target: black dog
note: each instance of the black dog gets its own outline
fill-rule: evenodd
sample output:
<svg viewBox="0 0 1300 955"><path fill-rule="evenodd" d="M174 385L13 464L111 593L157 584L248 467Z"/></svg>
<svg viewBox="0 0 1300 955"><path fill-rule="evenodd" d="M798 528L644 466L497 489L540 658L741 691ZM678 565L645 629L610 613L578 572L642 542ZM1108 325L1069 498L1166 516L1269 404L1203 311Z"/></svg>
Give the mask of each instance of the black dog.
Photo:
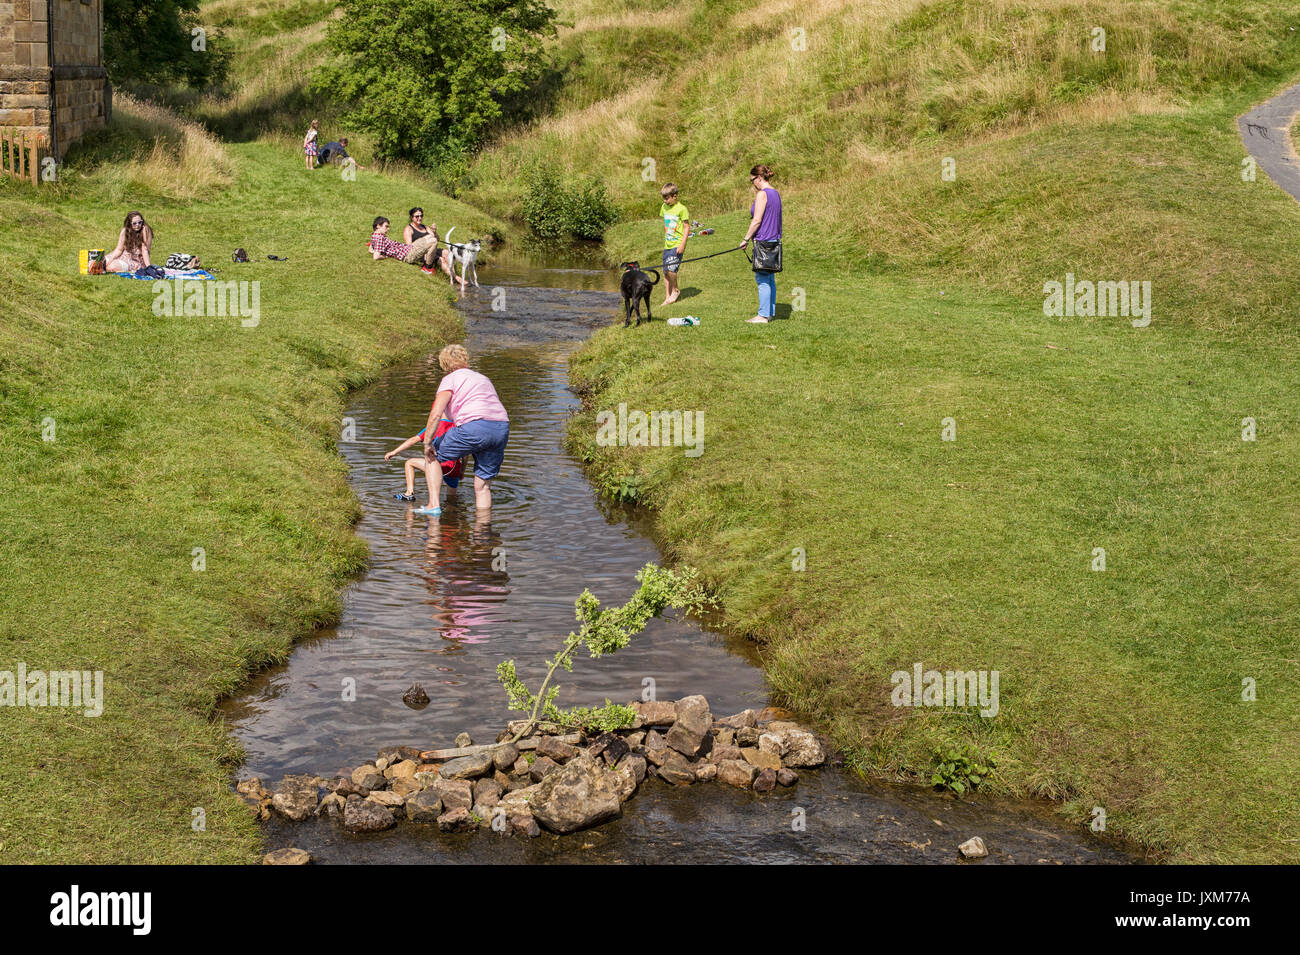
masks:
<svg viewBox="0 0 1300 955"><path fill-rule="evenodd" d="M625 327L629 326L633 309L636 313L638 327L641 321L640 303L644 299L648 322L653 320L650 308L651 289L660 281L659 271L652 269L641 271L638 261L622 262L620 267L625 270L621 280L621 291L625 306ZM647 272L653 273L654 278L652 282Z"/></svg>

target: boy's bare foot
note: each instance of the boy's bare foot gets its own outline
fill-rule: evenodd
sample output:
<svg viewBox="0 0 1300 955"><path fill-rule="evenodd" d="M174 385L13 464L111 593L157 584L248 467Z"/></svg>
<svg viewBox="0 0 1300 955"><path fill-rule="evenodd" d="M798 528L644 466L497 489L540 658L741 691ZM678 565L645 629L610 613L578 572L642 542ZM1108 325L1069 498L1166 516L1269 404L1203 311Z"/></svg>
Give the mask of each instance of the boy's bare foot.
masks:
<svg viewBox="0 0 1300 955"><path fill-rule="evenodd" d="M668 305L675 303L680 296L680 290L676 290L667 296L664 304Z"/></svg>

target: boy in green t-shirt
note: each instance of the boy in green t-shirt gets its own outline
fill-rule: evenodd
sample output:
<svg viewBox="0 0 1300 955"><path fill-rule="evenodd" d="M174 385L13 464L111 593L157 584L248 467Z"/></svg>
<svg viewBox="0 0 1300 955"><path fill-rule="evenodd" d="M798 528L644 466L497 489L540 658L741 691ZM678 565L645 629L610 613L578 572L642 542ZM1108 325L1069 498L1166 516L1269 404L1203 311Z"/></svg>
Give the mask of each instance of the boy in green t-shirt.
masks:
<svg viewBox="0 0 1300 955"><path fill-rule="evenodd" d="M660 190L663 201L660 212L664 223L665 239L662 263L666 281L664 306L674 303L680 295L677 283L677 274L690 233L689 213L687 209L678 199L678 189L671 181Z"/></svg>

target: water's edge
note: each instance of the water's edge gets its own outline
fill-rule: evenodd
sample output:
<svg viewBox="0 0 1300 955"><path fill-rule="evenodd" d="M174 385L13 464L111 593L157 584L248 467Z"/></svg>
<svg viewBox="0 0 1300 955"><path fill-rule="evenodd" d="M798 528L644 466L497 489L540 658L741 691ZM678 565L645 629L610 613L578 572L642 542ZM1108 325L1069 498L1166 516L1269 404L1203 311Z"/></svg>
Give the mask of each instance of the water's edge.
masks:
<svg viewBox="0 0 1300 955"><path fill-rule="evenodd" d="M385 744L447 742L462 729L487 742L507 717L494 678L485 690L481 671L508 651L539 658L548 634L565 632L579 581L603 597L627 592L631 568L661 555L650 512L627 513L597 498L583 466L546 436L549 424L562 425L574 397L568 386L568 355L598 326L611 320L618 300L607 293L611 273L582 269L546 270L510 259L493 261L492 280L503 284L471 293L463 317L473 356L478 350L510 409L527 409L531 426L510 434L516 474L503 473L492 522L478 522L459 500L435 528L400 518L386 491L401 481L374 463L418 415L406 398L427 392L439 373L426 356L409 362L399 358L373 382L348 394L348 408L365 437L357 449L342 448L363 517L356 528L371 549L367 570L344 592L340 623L296 645L289 664L263 672L225 710L248 755L243 774L264 774L269 785L283 772L332 773L331 757L355 766ZM806 775L795 790L769 798L702 785L680 791L652 781L633 800L622 820L566 840L550 836L528 842L491 836L447 836L406 824L381 836L352 837L325 823L268 825L266 846L300 845L325 862L813 861L952 862L954 846L972 833L985 836L994 862L1132 862L1132 850L1064 825L1045 805L973 796L960 801L922 789L828 771ZM635 698L644 674L667 674L660 699L704 691L720 715L767 701L767 690L750 641L702 630L688 621L667 620L613 661L583 662L574 676L577 701ZM391 696L412 674L446 673L441 685L425 683L437 703L427 715L394 710ZM347 709L338 706L328 685L345 674L379 693ZM518 306L500 315L484 308L500 290ZM511 558L509 571L486 572L497 550ZM795 809L814 822L801 832L790 827Z"/></svg>

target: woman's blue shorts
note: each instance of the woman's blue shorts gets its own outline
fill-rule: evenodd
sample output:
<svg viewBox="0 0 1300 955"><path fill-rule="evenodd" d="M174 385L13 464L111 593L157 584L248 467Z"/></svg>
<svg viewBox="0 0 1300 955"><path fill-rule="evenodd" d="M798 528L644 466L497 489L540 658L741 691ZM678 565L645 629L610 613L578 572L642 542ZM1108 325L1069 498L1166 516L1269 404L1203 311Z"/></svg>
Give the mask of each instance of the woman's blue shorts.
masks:
<svg viewBox="0 0 1300 955"><path fill-rule="evenodd" d="M474 458L474 475L482 480L491 480L499 473L508 439L509 422L480 419L456 426L445 432L439 440L436 454L439 461L452 461L472 454Z"/></svg>

